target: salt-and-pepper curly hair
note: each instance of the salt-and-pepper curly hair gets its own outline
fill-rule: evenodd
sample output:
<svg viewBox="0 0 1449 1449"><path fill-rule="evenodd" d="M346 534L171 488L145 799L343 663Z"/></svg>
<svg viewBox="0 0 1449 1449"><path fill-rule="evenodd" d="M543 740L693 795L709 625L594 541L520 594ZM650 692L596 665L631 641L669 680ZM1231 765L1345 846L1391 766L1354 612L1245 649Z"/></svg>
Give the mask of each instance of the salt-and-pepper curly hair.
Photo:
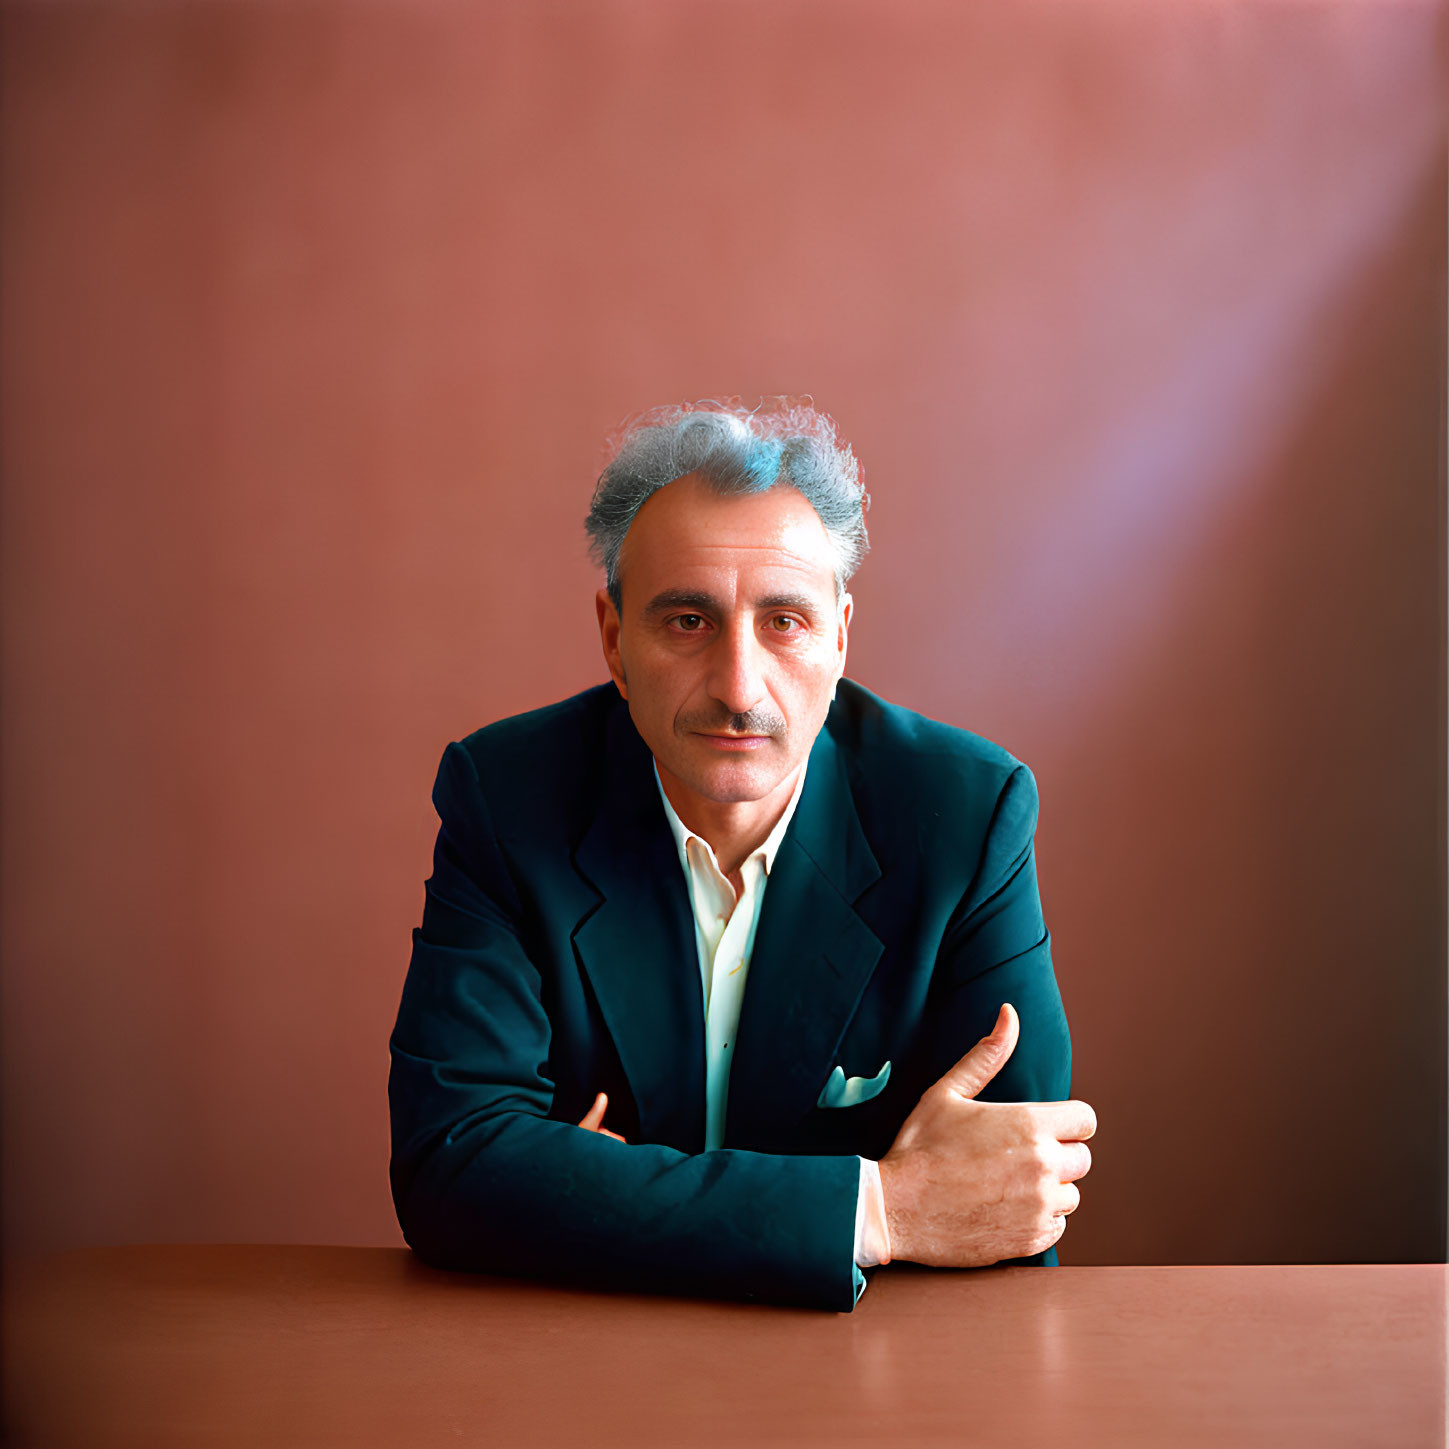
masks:
<svg viewBox="0 0 1449 1449"><path fill-rule="evenodd" d="M594 559L604 567L607 590L617 609L621 600L618 563L623 541L639 509L656 490L686 475L695 474L721 495L762 493L781 483L795 487L815 509L835 549L838 594L861 563L869 547L864 517L869 501L858 461L829 416L816 409L810 399L780 396L748 408L735 398L656 408L627 419L610 443L608 462L597 482L586 524Z"/></svg>

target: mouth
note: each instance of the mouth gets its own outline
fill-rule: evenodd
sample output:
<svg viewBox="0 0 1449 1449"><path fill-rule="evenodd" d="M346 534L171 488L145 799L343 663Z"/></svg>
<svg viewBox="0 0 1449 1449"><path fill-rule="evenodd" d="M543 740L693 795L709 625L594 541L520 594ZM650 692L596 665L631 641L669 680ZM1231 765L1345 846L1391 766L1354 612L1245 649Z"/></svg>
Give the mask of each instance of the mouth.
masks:
<svg viewBox="0 0 1449 1449"><path fill-rule="evenodd" d="M771 743L772 737L768 735L749 735L717 734L705 732L698 732L697 737L705 742L708 746L728 752L736 752L747 751L763 747Z"/></svg>

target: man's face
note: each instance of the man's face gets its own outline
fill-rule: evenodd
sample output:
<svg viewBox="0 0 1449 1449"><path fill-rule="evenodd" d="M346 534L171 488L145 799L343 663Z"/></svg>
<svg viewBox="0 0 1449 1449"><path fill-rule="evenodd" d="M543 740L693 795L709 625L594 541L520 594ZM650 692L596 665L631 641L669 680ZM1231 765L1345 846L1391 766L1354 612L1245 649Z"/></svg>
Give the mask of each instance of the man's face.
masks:
<svg viewBox="0 0 1449 1449"><path fill-rule="evenodd" d="M663 780L714 803L760 801L778 791L785 798L824 721L836 681L844 670L851 600L837 602L834 552L816 511L794 487L778 486L763 494L721 497L692 475L661 488L640 508L623 543L619 568L622 608L617 612L604 590L597 596L604 655L640 734L655 756Z"/></svg>

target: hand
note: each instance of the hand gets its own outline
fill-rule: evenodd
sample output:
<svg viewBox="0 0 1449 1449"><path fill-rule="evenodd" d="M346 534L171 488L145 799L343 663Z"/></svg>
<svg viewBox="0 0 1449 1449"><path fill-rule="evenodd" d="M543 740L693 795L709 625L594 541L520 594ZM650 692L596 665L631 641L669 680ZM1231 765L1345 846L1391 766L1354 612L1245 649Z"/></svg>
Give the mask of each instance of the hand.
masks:
<svg viewBox="0 0 1449 1449"><path fill-rule="evenodd" d="M592 1106L578 1125L586 1130L598 1132L622 1143L627 1139L601 1126L607 1107L607 1093L598 1093Z"/></svg>
<svg viewBox="0 0 1449 1449"><path fill-rule="evenodd" d="M1019 1020L1013 1007L1004 1003L992 1031L922 1096L879 1164L892 1257L935 1266L980 1266L1042 1252L1058 1241L1081 1198L1075 1182L1090 1170L1091 1156L1085 1141L1097 1130L1094 1110L1083 1101L1043 1103L983 1103L972 1100L1006 1063L1019 1037Z"/></svg>

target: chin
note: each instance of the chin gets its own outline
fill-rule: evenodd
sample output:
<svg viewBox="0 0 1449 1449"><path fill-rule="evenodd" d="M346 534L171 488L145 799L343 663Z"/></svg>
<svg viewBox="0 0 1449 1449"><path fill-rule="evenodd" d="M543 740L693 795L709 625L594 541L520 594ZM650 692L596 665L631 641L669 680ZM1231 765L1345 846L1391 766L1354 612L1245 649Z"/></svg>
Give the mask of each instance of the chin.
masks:
<svg viewBox="0 0 1449 1449"><path fill-rule="evenodd" d="M743 803L762 799L778 786L788 772L762 763L730 762L718 762L714 768L697 772L692 779L685 777L690 785L699 794L718 803Z"/></svg>

